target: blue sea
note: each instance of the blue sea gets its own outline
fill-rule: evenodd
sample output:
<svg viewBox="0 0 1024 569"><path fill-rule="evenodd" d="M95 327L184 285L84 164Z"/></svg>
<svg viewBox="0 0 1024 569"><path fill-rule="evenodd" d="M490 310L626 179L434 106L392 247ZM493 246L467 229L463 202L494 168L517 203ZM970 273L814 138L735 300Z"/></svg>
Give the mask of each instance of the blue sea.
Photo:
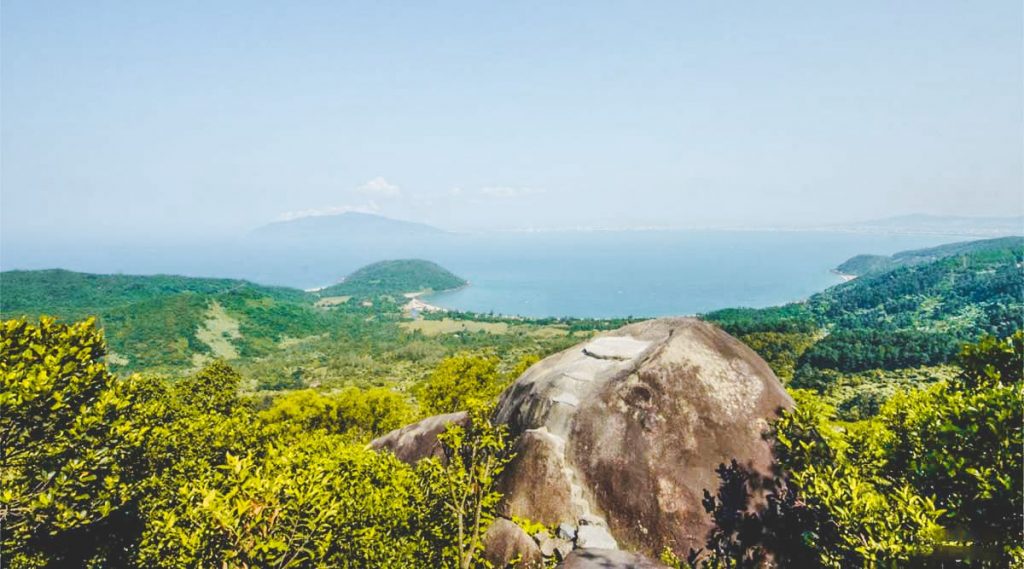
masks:
<svg viewBox="0 0 1024 569"><path fill-rule="evenodd" d="M470 282L468 288L431 295L424 300L445 308L535 317L556 316L598 317L690 315L728 307L764 307L800 300L843 281L831 270L850 257L863 253L884 254L968 239L962 237L933 235L886 235L853 233L718 231L602 232L492 235L477 240L457 251L435 253L435 260Z"/></svg>
<svg viewBox="0 0 1024 569"><path fill-rule="evenodd" d="M16 246L7 242L3 249L3 269L64 268L83 272L138 274L180 274L188 276L242 278L263 284L310 288L333 284L358 267L383 259L422 258L434 261L471 282L467 288L428 296L427 301L447 308L505 315L597 317L688 315L728 307L765 307L802 299L842 281L830 270L849 258L860 253L886 254L973 238L953 235L915 235L794 231L594 231L578 232L447 234L437 238L398 241L319 239L272 248L237 242L155 245L124 243L90 246Z"/></svg>

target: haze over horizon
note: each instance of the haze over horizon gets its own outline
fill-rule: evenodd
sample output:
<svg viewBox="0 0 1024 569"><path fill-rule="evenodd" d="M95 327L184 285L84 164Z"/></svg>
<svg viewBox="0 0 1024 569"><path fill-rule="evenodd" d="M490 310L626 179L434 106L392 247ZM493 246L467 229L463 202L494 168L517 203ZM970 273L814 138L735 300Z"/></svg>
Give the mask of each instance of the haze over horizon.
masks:
<svg viewBox="0 0 1024 569"><path fill-rule="evenodd" d="M7 243L42 238L69 242L91 234L129 241L234 234L277 220L354 210L457 230L601 227L803 226L853 222L915 213L1004 217L1024 214L1024 171L1021 4L1004 0L971 6L960 2L699 6L665 2L634 6L586 3L491 5L449 2L427 6L390 4L258 5L243 2L154 4L8 1L1 14L3 83L0 236Z"/></svg>

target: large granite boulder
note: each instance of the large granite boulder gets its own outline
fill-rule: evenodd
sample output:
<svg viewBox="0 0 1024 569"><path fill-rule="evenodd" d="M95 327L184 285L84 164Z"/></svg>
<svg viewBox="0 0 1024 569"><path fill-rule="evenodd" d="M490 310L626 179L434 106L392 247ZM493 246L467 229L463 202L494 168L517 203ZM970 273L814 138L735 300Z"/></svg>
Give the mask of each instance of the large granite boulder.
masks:
<svg viewBox="0 0 1024 569"><path fill-rule="evenodd" d="M763 436L768 421L793 403L765 362L743 344L712 325L693 318L668 318L637 323L596 337L535 364L502 393L493 419L508 426L515 439L516 456L498 481L503 497L498 513L509 518L515 516L542 523L572 537L573 547L595 551L622 549L640 552L656 559L666 546L681 556L702 547L712 523L701 502L704 490L716 491L719 483L715 468L734 459L747 466L767 473L771 462L770 448ZM389 449L408 462L439 453L436 437L450 421L465 421L464 413L431 418L374 440L372 447Z"/></svg>
<svg viewBox="0 0 1024 569"><path fill-rule="evenodd" d="M770 419L793 402L765 362L746 346L711 324L687 317L639 322L594 338L533 365L501 395L494 419L508 425L513 436L519 437L519 452L502 478L503 513L547 524L574 523L580 528L577 547L619 547L656 556L667 546L683 556L692 548L701 548L712 523L701 502L704 490L716 491L719 481L714 469L733 459L766 473L771 463L770 448L762 436ZM590 543L579 543L585 535Z"/></svg>

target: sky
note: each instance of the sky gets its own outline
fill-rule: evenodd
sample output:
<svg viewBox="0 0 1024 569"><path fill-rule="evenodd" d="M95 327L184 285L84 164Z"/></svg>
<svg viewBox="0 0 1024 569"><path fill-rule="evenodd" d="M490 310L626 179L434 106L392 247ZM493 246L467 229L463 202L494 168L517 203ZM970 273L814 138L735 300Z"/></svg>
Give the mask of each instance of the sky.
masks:
<svg viewBox="0 0 1024 569"><path fill-rule="evenodd" d="M0 230L2 239L73 238L86 232L133 240L242 232L269 222L311 215L361 210L457 230L810 225L910 214L1014 215L1024 210L1022 7L1019 0L956 1L608 2L269 2L75 2L4 0L0 14Z"/></svg>

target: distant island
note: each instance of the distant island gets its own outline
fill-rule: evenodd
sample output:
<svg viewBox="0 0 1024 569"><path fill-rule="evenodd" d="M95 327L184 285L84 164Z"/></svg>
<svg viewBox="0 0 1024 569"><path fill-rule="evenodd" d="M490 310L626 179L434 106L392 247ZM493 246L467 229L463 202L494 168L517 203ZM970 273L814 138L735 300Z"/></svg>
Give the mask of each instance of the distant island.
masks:
<svg viewBox="0 0 1024 569"><path fill-rule="evenodd" d="M468 285L467 281L457 276L434 262L420 259L403 259L382 261L368 265L355 271L341 282L318 291L321 296L374 296L386 294L400 295L414 293L436 292L456 289Z"/></svg>
<svg viewBox="0 0 1024 569"><path fill-rule="evenodd" d="M261 241L304 241L322 243L329 243L341 240L357 240L402 239L444 236L448 232L433 226L422 223L394 219L374 214L355 212L347 212L333 215L315 215L284 221L275 222L255 228L248 237Z"/></svg>

